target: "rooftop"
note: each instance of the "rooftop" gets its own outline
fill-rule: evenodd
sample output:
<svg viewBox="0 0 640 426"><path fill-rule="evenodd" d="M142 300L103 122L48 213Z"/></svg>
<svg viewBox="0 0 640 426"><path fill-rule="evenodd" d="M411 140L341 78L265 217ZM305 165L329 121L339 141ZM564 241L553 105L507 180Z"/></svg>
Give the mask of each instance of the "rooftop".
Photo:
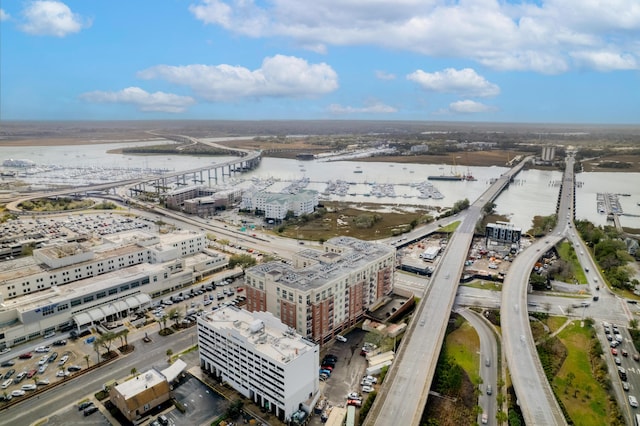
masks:
<svg viewBox="0 0 640 426"><path fill-rule="evenodd" d="M335 247L341 252L329 251L323 251L309 248L296 253L297 258L313 260L318 263L302 268L296 268L291 265L276 261L263 264L248 269L246 273L264 276L268 275L277 282L287 286L305 291L320 287L333 280L367 265L373 260L393 253L395 249L386 245L364 241L349 237L336 237L325 242L325 248Z"/></svg>
<svg viewBox="0 0 640 426"><path fill-rule="evenodd" d="M254 346L254 352L258 352L276 361L285 364L310 350L314 350L315 343L307 340L290 328L283 324L269 312L251 312L234 307L226 307L200 317L199 321L206 322L219 331L228 330L236 330L248 344Z"/></svg>
<svg viewBox="0 0 640 426"><path fill-rule="evenodd" d="M163 382L166 382L165 377L155 370L151 369L139 375L116 386L116 390L127 400L132 398L138 395L147 389L149 389Z"/></svg>

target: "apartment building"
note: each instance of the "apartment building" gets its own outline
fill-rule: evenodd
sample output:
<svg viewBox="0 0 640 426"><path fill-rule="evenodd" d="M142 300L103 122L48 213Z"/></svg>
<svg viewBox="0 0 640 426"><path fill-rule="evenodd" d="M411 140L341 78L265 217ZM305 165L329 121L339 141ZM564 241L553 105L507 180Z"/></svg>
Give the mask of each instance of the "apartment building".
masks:
<svg viewBox="0 0 640 426"><path fill-rule="evenodd" d="M318 368L319 364L319 347L314 343L302 337L271 314L267 312L250 312L233 307L226 307L200 317L198 321L198 343L201 368L232 386L237 391L285 422L302 406L309 412L319 396Z"/></svg>
<svg viewBox="0 0 640 426"><path fill-rule="evenodd" d="M281 220L285 218L290 210L296 217L306 214L313 213L318 203L318 195L317 191L307 190L298 190L294 193L274 193L255 190L251 191L247 191L243 194L240 208L252 211L257 211L264 212L265 219Z"/></svg>
<svg viewBox="0 0 640 426"><path fill-rule="evenodd" d="M250 268L245 271L245 279L247 303L246 308L250 311L268 311L300 334L318 343L326 343L342 331L354 325L363 318L367 310L380 302L382 298L392 292L395 263L395 248L344 236L332 238L323 244L323 250L305 249L296 254L291 265L280 262L271 262Z"/></svg>

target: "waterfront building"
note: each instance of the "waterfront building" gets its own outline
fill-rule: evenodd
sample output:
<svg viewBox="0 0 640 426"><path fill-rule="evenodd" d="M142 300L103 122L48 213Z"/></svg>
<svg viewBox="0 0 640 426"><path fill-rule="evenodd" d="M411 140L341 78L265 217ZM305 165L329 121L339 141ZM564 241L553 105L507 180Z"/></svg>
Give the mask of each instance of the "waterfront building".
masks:
<svg viewBox="0 0 640 426"><path fill-rule="evenodd" d="M210 216L221 210L226 210L241 200L242 192L240 188L219 189L203 186L196 187L187 187L174 190L167 194L166 199L167 207L176 210L181 210L187 213L202 216Z"/></svg>
<svg viewBox="0 0 640 426"><path fill-rule="evenodd" d="M512 224L505 222L487 223L485 230L486 239L489 240L501 243L508 243L519 244L522 232L520 228L516 227Z"/></svg>
<svg viewBox="0 0 640 426"><path fill-rule="evenodd" d="M198 344L201 368L228 384L241 394L283 421L289 421L294 413L303 407L308 414L319 397L319 381L318 377L319 357L319 347L314 343L304 338L268 312L251 312L229 306L204 315L198 318Z"/></svg>
<svg viewBox="0 0 640 426"><path fill-rule="evenodd" d="M264 213L265 219L280 220L284 219L289 211L296 217L306 214L313 213L318 202L318 191L300 189L292 193L274 193L255 190L245 191L242 197L240 208L246 210L255 211Z"/></svg>
<svg viewBox="0 0 640 426"><path fill-rule="evenodd" d="M367 310L373 307L392 292L395 263L395 248L385 245L342 236L333 238L324 243L322 250L308 248L295 254L291 265L280 262L271 262L249 268L245 272L245 282L248 311L269 311L301 335L318 343L326 343L339 333L353 326L363 318Z"/></svg>

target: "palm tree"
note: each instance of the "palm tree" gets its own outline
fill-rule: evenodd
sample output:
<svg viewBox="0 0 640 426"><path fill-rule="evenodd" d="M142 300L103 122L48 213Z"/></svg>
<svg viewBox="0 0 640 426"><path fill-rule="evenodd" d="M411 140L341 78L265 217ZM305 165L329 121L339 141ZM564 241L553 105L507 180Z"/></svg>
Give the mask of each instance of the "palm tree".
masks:
<svg viewBox="0 0 640 426"><path fill-rule="evenodd" d="M38 386L37 385L37 384L40 378L38 377L40 376L34 375L32 378L33 382L34 380L34 385Z"/></svg>
<svg viewBox="0 0 640 426"><path fill-rule="evenodd" d="M137 372L137 370L134 366L133 368L131 368L130 372L131 376L135 376Z"/></svg>
<svg viewBox="0 0 640 426"><path fill-rule="evenodd" d="M101 337L99 338L100 344L104 347L108 355L111 351L111 345L113 341L116 337L116 334L110 331L103 333Z"/></svg>
<svg viewBox="0 0 640 426"><path fill-rule="evenodd" d="M178 308L174 308L169 311L169 315L170 319L174 320L175 326L177 329L179 320L182 318L182 314L180 312Z"/></svg>
<svg viewBox="0 0 640 426"><path fill-rule="evenodd" d="M166 354L169 358L169 363L171 363L171 357L173 354L173 350L169 348L168 350L167 348Z"/></svg>
<svg viewBox="0 0 640 426"><path fill-rule="evenodd" d="M84 354L84 358L87 363L87 368L91 367L90 366L89 363L90 357L87 353L85 356Z"/></svg>
<svg viewBox="0 0 640 426"><path fill-rule="evenodd" d="M638 326L638 320L634 318L630 320L629 321L629 327L632 329L636 329Z"/></svg>
<svg viewBox="0 0 640 426"><path fill-rule="evenodd" d="M166 329L166 323L169 318L170 317L166 314L162 314L164 315L160 318L160 322L162 323L162 329Z"/></svg>
<svg viewBox="0 0 640 426"><path fill-rule="evenodd" d="M65 377L64 373L65 369L64 371L64 366L59 366L58 369L58 371L63 373L61 377L63 380Z"/></svg>
<svg viewBox="0 0 640 426"><path fill-rule="evenodd" d="M99 339L95 339L93 343L94 349L96 351L97 355L97 364L101 363L100 362L100 344Z"/></svg>
<svg viewBox="0 0 640 426"><path fill-rule="evenodd" d="M130 331L128 328L126 328L122 330L121 333L124 338L126 348L127 346L128 348L128 340L127 338Z"/></svg>

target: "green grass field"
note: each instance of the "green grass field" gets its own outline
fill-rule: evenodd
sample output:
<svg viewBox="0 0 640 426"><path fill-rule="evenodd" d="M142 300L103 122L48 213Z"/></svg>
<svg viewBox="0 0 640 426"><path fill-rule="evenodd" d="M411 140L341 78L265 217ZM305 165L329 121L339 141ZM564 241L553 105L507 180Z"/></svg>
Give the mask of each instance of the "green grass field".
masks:
<svg viewBox="0 0 640 426"><path fill-rule="evenodd" d="M574 321L571 325L567 326L558 336L569 352L566 359L553 381L556 394L564 404L571 419L577 425L601 425L608 424L611 417L608 411L608 395L593 376L589 357L590 339L590 330L580 326L580 321Z"/></svg>
<svg viewBox="0 0 640 426"><path fill-rule="evenodd" d="M479 338L475 330L466 320L459 328L448 335L446 339L446 347L447 355L463 368L468 375L471 381L475 384L480 384L479 367L480 358L478 354L480 347Z"/></svg>
<svg viewBox="0 0 640 426"><path fill-rule="evenodd" d="M576 253L573 247L567 242L563 242L557 246L557 248L560 258L568 262L573 266L574 274L575 278L579 284L587 284L587 279L583 270L577 258Z"/></svg>

